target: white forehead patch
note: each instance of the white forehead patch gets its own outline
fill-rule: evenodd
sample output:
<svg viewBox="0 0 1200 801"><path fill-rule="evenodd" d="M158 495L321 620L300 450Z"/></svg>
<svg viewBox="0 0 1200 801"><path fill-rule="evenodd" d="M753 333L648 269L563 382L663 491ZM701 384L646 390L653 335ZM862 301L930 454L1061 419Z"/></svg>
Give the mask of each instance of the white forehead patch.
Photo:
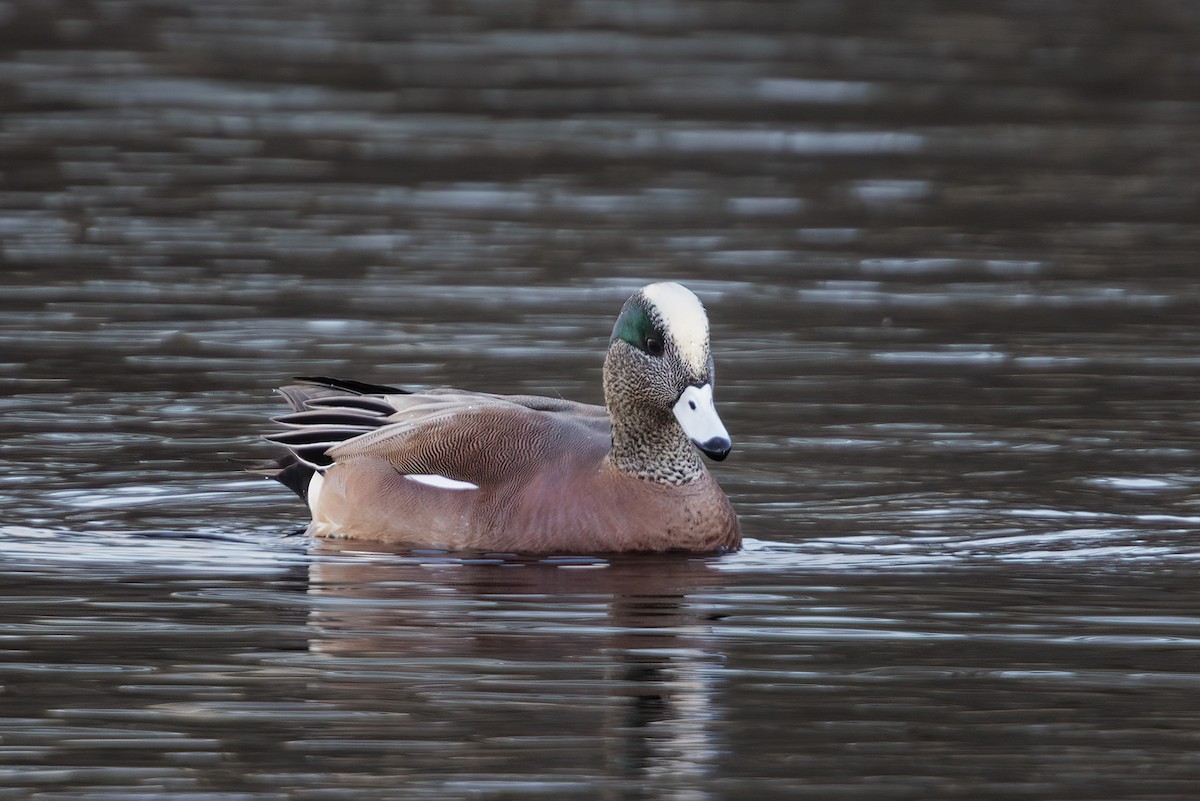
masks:
<svg viewBox="0 0 1200 801"><path fill-rule="evenodd" d="M661 316L664 332L674 343L676 351L687 366L698 375L703 375L707 369L709 329L707 317L703 306L695 294L680 284L672 282L650 284L642 290L643 295L655 306Z"/></svg>

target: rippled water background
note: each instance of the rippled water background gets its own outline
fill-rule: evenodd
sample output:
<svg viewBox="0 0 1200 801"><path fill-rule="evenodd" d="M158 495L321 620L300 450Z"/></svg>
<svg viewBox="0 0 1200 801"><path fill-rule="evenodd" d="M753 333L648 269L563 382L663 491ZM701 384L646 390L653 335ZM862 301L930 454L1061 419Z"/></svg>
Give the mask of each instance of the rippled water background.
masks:
<svg viewBox="0 0 1200 801"><path fill-rule="evenodd" d="M1200 281L1200 11L1188 2L997 3L663 2L368 3L16 0L0 3L0 775L0 799L714 799L1194 799L1200 789ZM270 452L256 437L282 406L270 390L293 374L327 374L416 386L445 384L600 401L599 370L613 316L632 288L664 277L688 282L710 307L722 414L736 441L732 458L715 468L750 537L744 553L712 558L468 558L319 547L294 534L306 517L286 490L236 473L224 459Z"/></svg>

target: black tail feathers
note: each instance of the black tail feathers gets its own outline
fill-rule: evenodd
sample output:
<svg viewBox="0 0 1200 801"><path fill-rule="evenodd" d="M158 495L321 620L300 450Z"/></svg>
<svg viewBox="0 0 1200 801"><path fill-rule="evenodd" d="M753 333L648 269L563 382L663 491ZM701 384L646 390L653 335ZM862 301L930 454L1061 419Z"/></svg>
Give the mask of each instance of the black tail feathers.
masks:
<svg viewBox="0 0 1200 801"><path fill-rule="evenodd" d="M287 448L287 452L276 460L230 460L245 470L275 479L305 500L313 474L333 463L326 451L341 442L385 425L395 409L383 399L375 396L393 394L411 394L406 390L390 386L319 376L294 378L301 383L279 389L292 408L292 412L272 419L287 429L265 437Z"/></svg>

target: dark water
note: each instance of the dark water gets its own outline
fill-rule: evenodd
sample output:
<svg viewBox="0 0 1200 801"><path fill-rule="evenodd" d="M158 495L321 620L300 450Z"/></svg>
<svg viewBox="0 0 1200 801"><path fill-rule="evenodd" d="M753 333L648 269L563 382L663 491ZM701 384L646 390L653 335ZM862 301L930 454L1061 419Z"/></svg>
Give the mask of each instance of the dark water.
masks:
<svg viewBox="0 0 1200 801"><path fill-rule="evenodd" d="M883 3L432 3L0 2L0 664L0 799L680 799L1194 799L1200 792L1200 281L1200 14L1192 3ZM327 374L418 386L445 384L600 401L599 369L613 316L630 290L662 278L687 282L709 305L719 380L717 399L736 451L716 469L750 537L743 553L711 558L476 558L323 548L295 535L304 511L282 488L237 474L224 459L270 452L257 438L281 406L270 390L293 374Z"/></svg>

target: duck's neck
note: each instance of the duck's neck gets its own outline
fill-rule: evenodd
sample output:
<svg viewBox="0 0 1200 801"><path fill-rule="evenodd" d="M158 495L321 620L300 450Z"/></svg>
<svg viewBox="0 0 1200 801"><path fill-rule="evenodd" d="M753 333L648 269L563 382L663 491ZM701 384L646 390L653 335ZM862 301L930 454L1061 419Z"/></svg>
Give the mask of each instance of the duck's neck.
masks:
<svg viewBox="0 0 1200 801"><path fill-rule="evenodd" d="M648 407L610 384L609 371L605 369L605 400L611 423L612 445L608 460L617 470L647 481L669 485L681 485L695 481L704 475L704 467L696 449L684 433L670 410L656 410Z"/></svg>

